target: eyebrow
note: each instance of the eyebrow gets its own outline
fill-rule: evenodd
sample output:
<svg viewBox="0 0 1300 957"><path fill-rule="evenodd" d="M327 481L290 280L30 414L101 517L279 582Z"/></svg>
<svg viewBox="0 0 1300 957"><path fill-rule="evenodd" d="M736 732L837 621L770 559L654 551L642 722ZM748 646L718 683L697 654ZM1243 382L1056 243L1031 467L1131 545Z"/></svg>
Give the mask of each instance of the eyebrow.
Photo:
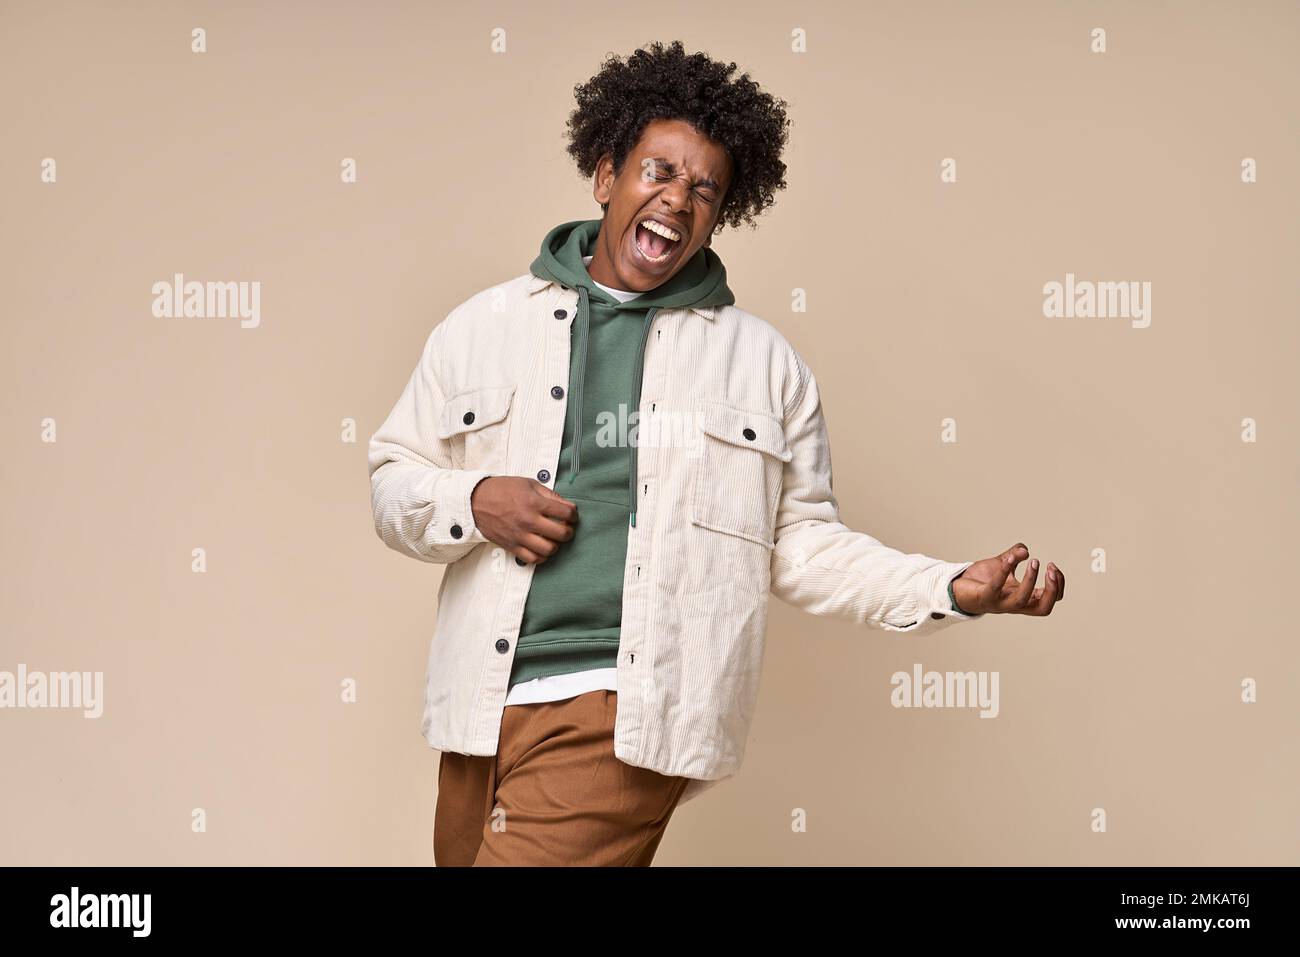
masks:
<svg viewBox="0 0 1300 957"><path fill-rule="evenodd" d="M665 167L669 173L674 173L678 170L676 164L662 157L652 157L653 162L657 165ZM716 181L709 177L705 177L697 181L696 185L711 187L712 189L720 191L720 186Z"/></svg>

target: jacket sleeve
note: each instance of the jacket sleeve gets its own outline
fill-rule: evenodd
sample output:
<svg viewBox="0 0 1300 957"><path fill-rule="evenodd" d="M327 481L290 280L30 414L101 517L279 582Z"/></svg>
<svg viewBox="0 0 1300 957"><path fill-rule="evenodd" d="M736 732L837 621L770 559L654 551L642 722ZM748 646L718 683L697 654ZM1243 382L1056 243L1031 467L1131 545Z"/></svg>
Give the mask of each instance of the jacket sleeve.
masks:
<svg viewBox="0 0 1300 957"><path fill-rule="evenodd" d="M478 482L494 473L456 468L449 441L438 436L445 398L437 376L439 348L445 334L446 323L439 323L428 337L420 359L395 406L369 441L368 458L372 507L376 532L388 547L426 562L451 563L468 554L477 545L487 541L478 528L470 504L470 495Z"/></svg>
<svg viewBox="0 0 1300 957"><path fill-rule="evenodd" d="M839 521L838 502L833 492L830 447L816 380L801 358L795 357L800 382L785 416L785 436L793 457L785 464L771 563L771 592L785 602L816 615L837 617L889 631L933 633L961 620L980 618L954 610L947 591L949 583L973 562L950 562L890 548L868 534L852 530Z"/></svg>

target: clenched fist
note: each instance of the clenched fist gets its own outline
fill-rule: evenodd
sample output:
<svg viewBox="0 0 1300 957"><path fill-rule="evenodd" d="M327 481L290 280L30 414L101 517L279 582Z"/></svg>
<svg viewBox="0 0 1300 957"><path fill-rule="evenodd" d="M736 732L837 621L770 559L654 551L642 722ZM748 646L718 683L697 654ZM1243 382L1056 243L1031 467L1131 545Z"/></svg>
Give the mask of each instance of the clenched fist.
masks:
<svg viewBox="0 0 1300 957"><path fill-rule="evenodd" d="M527 477L493 476L478 482L471 495L471 507L477 527L486 538L505 549L524 563L538 563L555 553L561 543L572 539L577 518L577 506L538 481Z"/></svg>

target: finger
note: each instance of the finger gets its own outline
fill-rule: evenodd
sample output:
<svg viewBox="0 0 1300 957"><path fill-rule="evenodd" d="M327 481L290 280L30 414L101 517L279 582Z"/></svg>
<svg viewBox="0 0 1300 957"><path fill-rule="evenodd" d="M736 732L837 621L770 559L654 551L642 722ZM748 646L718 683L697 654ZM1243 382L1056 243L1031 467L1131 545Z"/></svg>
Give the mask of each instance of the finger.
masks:
<svg viewBox="0 0 1300 957"><path fill-rule="evenodd" d="M1002 560L1009 566L1008 591L1008 596L1020 585L1020 580L1015 573L1020 563L1029 557L1028 548L1022 543L1018 543L1002 553Z"/></svg>
<svg viewBox="0 0 1300 957"><path fill-rule="evenodd" d="M526 530L554 542L563 542L571 540L576 533L574 525L547 517L543 515L535 515L527 522Z"/></svg>
<svg viewBox="0 0 1300 957"><path fill-rule="evenodd" d="M1059 585L1055 578L1050 565L1045 576L1045 583L1043 587L1035 591L1032 602L1025 613L1040 616L1049 615L1059 597Z"/></svg>
<svg viewBox="0 0 1300 957"><path fill-rule="evenodd" d="M539 482L534 481L534 490L539 494L546 498L561 502L570 502L565 498L555 490L548 486Z"/></svg>
<svg viewBox="0 0 1300 957"><path fill-rule="evenodd" d="M559 546L557 542L531 532L525 532L520 538L519 543L522 547L536 555L538 562L544 561L555 553Z"/></svg>
<svg viewBox="0 0 1300 957"><path fill-rule="evenodd" d="M515 557L517 564L534 564L540 561L542 558L532 551L521 546L517 546L510 550Z"/></svg>
<svg viewBox="0 0 1300 957"><path fill-rule="evenodd" d="M1016 611L1024 610L1031 600L1038 577L1038 559L1031 559L1028 568L1019 584L1019 586L1010 598L1010 609Z"/></svg>
<svg viewBox="0 0 1300 957"><path fill-rule="evenodd" d="M1029 557L1028 548L1022 543L1018 543L1001 553L1000 559L1014 582L1014 572L1019 563ZM1001 581L1006 582L1005 575Z"/></svg>
<svg viewBox="0 0 1300 957"><path fill-rule="evenodd" d="M577 520L577 508L576 504L562 497L546 486L537 483L537 492L540 497L538 508L539 514L565 522L571 523Z"/></svg>
<svg viewBox="0 0 1300 957"><path fill-rule="evenodd" d="M1051 566L1051 579L1044 589L1044 599L1041 605L1039 614L1046 616L1050 614L1056 602L1060 600L1062 587L1059 570Z"/></svg>
<svg viewBox="0 0 1300 957"><path fill-rule="evenodd" d="M1016 550L1024 546L1018 545L1005 551L998 556L999 562L997 571L982 588L983 598L989 607L1002 609L1004 602L1004 591L1007 586L1007 582L1018 560ZM1013 577L1011 581L1016 582Z"/></svg>
<svg viewBox="0 0 1300 957"><path fill-rule="evenodd" d="M1053 564L1050 566L1056 580L1057 588L1057 596L1056 600L1060 600L1064 598L1065 582L1065 577L1060 567Z"/></svg>
<svg viewBox="0 0 1300 957"><path fill-rule="evenodd" d="M1033 600L1034 605L1041 603L1050 594L1055 601L1059 597L1058 584L1055 571L1055 566L1049 562L1044 571L1042 586L1035 589Z"/></svg>

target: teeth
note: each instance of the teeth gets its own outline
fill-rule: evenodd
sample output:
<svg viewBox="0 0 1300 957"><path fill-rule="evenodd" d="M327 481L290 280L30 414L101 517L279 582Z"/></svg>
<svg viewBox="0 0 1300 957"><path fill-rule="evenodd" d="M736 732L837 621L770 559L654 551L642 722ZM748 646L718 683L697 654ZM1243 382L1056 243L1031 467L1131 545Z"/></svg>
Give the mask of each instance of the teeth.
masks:
<svg viewBox="0 0 1300 957"><path fill-rule="evenodd" d="M681 237L677 232L653 220L649 219L640 223L639 225L673 242L679 241Z"/></svg>

